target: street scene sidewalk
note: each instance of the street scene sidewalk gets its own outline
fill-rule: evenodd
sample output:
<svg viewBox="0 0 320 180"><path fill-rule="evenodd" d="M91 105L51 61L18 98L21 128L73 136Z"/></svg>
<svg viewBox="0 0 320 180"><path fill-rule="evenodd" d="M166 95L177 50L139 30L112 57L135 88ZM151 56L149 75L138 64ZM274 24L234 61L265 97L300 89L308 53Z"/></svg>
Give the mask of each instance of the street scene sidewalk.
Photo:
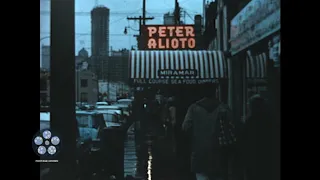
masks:
<svg viewBox="0 0 320 180"><path fill-rule="evenodd" d="M164 137L151 131L144 137L137 137L134 128L134 123L128 130L127 134L127 138L125 141L124 169L124 177L132 177L136 179L169 180L178 180L177 166L175 160L175 156L172 150L172 146L168 140Z"/></svg>

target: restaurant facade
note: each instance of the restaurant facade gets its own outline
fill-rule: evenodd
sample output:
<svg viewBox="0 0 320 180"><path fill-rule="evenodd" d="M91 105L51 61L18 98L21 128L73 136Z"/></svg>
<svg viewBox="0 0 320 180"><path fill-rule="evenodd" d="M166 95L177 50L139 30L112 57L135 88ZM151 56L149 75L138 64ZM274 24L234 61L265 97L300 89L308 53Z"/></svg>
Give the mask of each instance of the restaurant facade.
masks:
<svg viewBox="0 0 320 180"><path fill-rule="evenodd" d="M259 94L273 104L280 104L274 100L279 96L280 84L279 86L280 78L280 27L280 0L252 0L231 20L230 27L230 49L233 66L232 67L232 72L236 74L233 78L234 84L236 91L232 91L237 99L241 97L242 116L247 116L247 101L250 96L254 94Z"/></svg>
<svg viewBox="0 0 320 180"><path fill-rule="evenodd" d="M229 67L228 63L224 57L224 52L217 50L199 50L196 25L146 25L142 27L146 46L143 50L131 51L129 58L129 84L133 87L140 89L153 87L156 88L169 89L173 91L192 91L191 89L202 85L215 84L219 92L221 85L227 86L226 80L228 79Z"/></svg>

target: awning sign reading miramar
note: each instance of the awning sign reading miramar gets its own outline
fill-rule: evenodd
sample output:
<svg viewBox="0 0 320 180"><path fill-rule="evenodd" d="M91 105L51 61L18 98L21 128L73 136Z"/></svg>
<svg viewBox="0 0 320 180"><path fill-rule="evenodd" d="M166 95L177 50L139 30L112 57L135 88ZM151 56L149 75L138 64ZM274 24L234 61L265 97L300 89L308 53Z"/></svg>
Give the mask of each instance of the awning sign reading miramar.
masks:
<svg viewBox="0 0 320 180"><path fill-rule="evenodd" d="M176 84L199 84L216 83L220 79L228 77L228 63L224 57L223 52L219 51L175 51L177 50L169 51L152 51L148 50L144 51L130 51L129 74L130 84L137 85L145 85Z"/></svg>

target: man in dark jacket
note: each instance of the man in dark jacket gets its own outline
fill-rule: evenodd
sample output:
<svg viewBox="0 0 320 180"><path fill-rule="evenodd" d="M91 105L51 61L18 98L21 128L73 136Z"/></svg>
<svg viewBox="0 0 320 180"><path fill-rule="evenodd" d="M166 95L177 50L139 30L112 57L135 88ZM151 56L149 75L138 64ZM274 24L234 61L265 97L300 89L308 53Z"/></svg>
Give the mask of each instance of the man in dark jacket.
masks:
<svg viewBox="0 0 320 180"><path fill-rule="evenodd" d="M217 136L218 131L220 127L217 127L218 115L221 111L229 112L228 106L220 102L215 96L215 86L210 88L204 88L203 92L204 98L203 98L190 106L185 117L185 119L182 125L182 129L186 131L192 130L192 145L191 164L191 168L192 172L196 173L197 180L204 180L215 179L219 178L220 170L220 149L219 142Z"/></svg>

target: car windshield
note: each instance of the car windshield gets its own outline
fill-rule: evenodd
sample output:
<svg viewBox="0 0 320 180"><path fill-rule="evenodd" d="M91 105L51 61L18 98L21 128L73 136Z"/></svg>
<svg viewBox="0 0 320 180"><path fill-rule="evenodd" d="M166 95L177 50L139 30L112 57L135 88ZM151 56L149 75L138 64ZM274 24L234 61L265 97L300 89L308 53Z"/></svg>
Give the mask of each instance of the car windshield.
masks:
<svg viewBox="0 0 320 180"><path fill-rule="evenodd" d="M92 116L93 118L92 127L96 129L100 129L98 128L104 129L102 128L106 127L104 120L104 116L101 114L97 114Z"/></svg>
<svg viewBox="0 0 320 180"><path fill-rule="evenodd" d="M106 102L97 102L96 105L99 106L103 106L110 105Z"/></svg>
<svg viewBox="0 0 320 180"><path fill-rule="evenodd" d="M78 124L79 127L89 127L89 124L92 119L92 115L86 114L77 114L76 117Z"/></svg>
<svg viewBox="0 0 320 180"><path fill-rule="evenodd" d="M130 105L131 103L131 101L118 101L117 104L126 105Z"/></svg>
<svg viewBox="0 0 320 180"><path fill-rule="evenodd" d="M120 108L116 106L99 106L98 105L97 110L117 110Z"/></svg>
<svg viewBox="0 0 320 180"><path fill-rule="evenodd" d="M104 116L104 120L108 122L118 122L118 115L117 114L105 113L102 115Z"/></svg>

